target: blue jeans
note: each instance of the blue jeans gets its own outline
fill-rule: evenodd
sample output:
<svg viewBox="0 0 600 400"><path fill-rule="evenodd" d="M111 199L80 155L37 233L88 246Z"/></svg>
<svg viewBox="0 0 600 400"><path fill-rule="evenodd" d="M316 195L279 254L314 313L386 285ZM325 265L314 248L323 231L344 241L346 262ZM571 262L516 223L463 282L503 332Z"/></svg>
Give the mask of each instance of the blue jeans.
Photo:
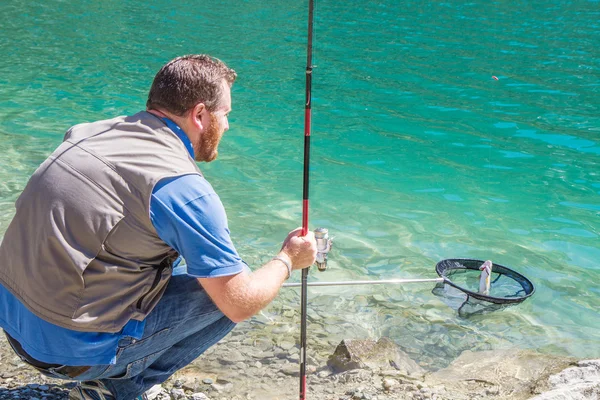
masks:
<svg viewBox="0 0 600 400"><path fill-rule="evenodd" d="M117 400L130 400L143 393L154 385L162 383L178 370L184 367L202 354L206 349L215 344L230 332L235 324L218 309L196 279L187 275L173 275L163 296L151 313L147 316L143 335L141 339L126 337L120 340L115 364L94 366L75 378L80 381L101 380L114 395ZM68 379L74 378L53 374L57 377Z"/></svg>

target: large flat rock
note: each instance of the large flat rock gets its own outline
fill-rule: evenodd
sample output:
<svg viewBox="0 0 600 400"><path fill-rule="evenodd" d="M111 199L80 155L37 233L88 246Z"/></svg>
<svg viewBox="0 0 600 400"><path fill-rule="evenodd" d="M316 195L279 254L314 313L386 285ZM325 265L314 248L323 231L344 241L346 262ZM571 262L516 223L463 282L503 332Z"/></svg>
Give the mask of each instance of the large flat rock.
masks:
<svg viewBox="0 0 600 400"><path fill-rule="evenodd" d="M528 399L550 388L549 377L575 364L575 359L552 356L526 350L495 350L478 352L465 351L446 368L427 375L425 380L429 385L442 384L450 391L480 396L484 394L495 398Z"/></svg>

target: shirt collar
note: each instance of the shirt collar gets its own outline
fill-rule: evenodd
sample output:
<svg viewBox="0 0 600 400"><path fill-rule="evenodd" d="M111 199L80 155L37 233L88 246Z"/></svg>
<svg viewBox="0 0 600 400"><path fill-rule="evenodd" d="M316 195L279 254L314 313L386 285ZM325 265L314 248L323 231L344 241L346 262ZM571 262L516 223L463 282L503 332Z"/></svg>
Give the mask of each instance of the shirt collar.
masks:
<svg viewBox="0 0 600 400"><path fill-rule="evenodd" d="M181 140L188 151L192 159L194 159L194 150L191 142L186 134L175 122L168 118L164 117L160 119L165 122L165 123L179 138Z"/></svg>

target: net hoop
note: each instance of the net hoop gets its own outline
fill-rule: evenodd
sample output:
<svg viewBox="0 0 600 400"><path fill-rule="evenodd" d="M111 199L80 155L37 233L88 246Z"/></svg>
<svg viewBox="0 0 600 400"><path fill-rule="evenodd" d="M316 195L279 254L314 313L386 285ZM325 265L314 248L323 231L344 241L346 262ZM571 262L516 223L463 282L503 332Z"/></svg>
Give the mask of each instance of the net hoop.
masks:
<svg viewBox="0 0 600 400"><path fill-rule="evenodd" d="M477 270L485 261L472 259L446 259L436 263L436 271L439 276L443 278L445 283L463 292L476 299L497 304L509 304L520 303L535 293L535 288L532 282L527 278L521 274L509 268L502 265L493 263L492 268L493 273L505 276L512 279L522 287L523 295L512 297L497 297L486 295L466 289L458 285L448 278L448 272L464 269Z"/></svg>

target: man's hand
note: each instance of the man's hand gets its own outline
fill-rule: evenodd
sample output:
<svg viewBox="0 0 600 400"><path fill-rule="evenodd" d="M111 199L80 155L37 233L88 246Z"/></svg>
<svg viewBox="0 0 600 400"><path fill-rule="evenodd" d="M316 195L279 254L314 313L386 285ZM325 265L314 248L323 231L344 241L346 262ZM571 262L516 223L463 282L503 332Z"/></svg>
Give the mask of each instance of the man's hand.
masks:
<svg viewBox="0 0 600 400"><path fill-rule="evenodd" d="M313 231L309 231L306 236L300 236L303 228L297 228L289 233L284 242L278 257L285 257L290 260L293 270L302 269L311 266L315 261L317 253L317 245Z"/></svg>
<svg viewBox="0 0 600 400"><path fill-rule="evenodd" d="M199 278L200 283L220 310L234 322L240 322L256 314L273 300L288 275L287 268L281 260L273 259L254 272L246 271L231 276L210 278ZM283 244L278 256L288 261L294 270L306 268L315 262L317 251L317 245L313 232L309 232L305 237L300 236L302 229L298 228L288 234Z"/></svg>

